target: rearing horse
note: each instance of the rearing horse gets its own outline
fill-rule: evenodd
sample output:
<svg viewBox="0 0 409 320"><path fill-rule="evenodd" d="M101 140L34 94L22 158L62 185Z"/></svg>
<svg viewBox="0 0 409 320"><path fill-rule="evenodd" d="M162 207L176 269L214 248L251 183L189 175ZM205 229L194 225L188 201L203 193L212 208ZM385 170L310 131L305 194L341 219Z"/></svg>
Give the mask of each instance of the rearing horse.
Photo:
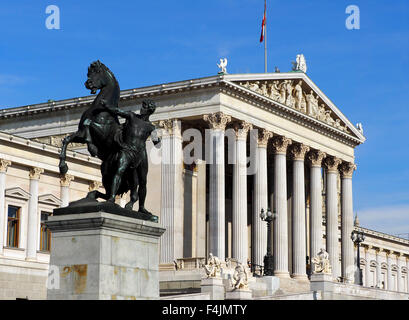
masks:
<svg viewBox="0 0 409 320"><path fill-rule="evenodd" d="M97 60L89 65L85 86L93 94L100 90L92 105L83 113L79 123L77 132L70 135L63 139L62 147L60 157L59 169L61 174L65 174L68 170L66 162L66 152L68 144L73 143L86 143L88 150L92 156L96 156L103 161L117 148L113 140L115 133L119 126L119 121L114 112L110 112L106 109L114 110L118 108L118 103L120 95L120 90L119 85L114 75L104 64Z"/></svg>

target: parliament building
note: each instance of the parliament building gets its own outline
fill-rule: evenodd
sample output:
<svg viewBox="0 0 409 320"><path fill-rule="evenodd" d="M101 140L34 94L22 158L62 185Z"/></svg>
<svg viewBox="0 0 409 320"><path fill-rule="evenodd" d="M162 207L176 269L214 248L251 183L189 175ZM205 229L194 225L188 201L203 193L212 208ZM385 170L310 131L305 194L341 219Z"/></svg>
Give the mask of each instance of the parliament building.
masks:
<svg viewBox="0 0 409 320"><path fill-rule="evenodd" d="M148 139L149 170L146 208L159 217L159 224L167 229L160 240L160 293L163 298L179 295L199 295L203 264L211 253L227 264L240 262L249 266L255 279L262 275L267 247L267 223L260 218L261 210L272 212L271 246L274 263L274 276L281 280L279 297L310 293L311 261L323 248L328 253L334 283L344 286L350 296L359 295L355 289L360 280L357 274L357 247L351 239L353 230L364 233L365 239L359 246L362 289L369 293L365 297L378 296L370 292L384 292L383 297L409 299L409 240L365 228L354 215L353 196L354 171L359 169L356 164L355 148L365 142L362 126L353 124L304 72L294 71L285 73L229 74L222 72L214 76L161 84L121 91L119 108L138 113L144 99L152 99L158 108L151 117L162 139L160 148L155 148ZM100 171L100 160L90 156L85 145L71 144L67 153L68 173L61 177L59 173L59 155L62 139L76 131L81 115L92 103L95 96L80 97L0 110L0 299L46 299L50 252L52 245L50 233L45 223L55 208L64 207L95 189L103 192ZM122 206L129 201L129 193L117 198L117 203Z"/></svg>

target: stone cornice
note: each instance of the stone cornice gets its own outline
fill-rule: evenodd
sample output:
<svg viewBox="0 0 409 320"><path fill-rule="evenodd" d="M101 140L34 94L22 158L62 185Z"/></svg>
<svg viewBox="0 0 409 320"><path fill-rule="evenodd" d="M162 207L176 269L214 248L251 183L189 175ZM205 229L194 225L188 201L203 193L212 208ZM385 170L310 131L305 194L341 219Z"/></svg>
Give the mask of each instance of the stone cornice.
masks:
<svg viewBox="0 0 409 320"><path fill-rule="evenodd" d="M45 151L49 153L59 155L60 151L60 148L48 144L32 141L32 140L20 137L11 134L0 132L0 144L5 143L11 143L19 145L23 147L28 147L35 150ZM99 159L91 157L87 155L73 151L67 151L67 159L70 160L75 159L78 161L82 161L95 164L99 166L101 162ZM32 152L36 153L35 151Z"/></svg>
<svg viewBox="0 0 409 320"><path fill-rule="evenodd" d="M365 138L338 109L305 74L299 73L271 73L269 74L259 74L221 75L190 80L168 83L152 86L133 89L122 90L121 93L120 101L131 100L177 93L187 91L204 89L214 87L220 87L222 91L230 95L236 96L245 101L287 119L311 129L350 146L354 147L364 142ZM235 84L230 81L244 81L250 79L287 79L301 79L314 89L327 104L330 105L334 113L346 123L355 136L346 133L325 123L321 122L299 111L270 99L239 85ZM42 113L75 108L84 107L91 105L95 97L94 95L81 97L26 106L21 107L4 109L0 111L0 119L5 119L13 117L19 117Z"/></svg>
<svg viewBox="0 0 409 320"><path fill-rule="evenodd" d="M369 229L359 226L354 226L354 230L362 232L367 236L372 236L378 238L383 239L387 241L391 241L404 245L409 246L409 240L391 235L377 231ZM378 248L382 251L394 251L394 249L382 248ZM379 247L378 243L373 245L375 247ZM367 242L370 239L366 239Z"/></svg>

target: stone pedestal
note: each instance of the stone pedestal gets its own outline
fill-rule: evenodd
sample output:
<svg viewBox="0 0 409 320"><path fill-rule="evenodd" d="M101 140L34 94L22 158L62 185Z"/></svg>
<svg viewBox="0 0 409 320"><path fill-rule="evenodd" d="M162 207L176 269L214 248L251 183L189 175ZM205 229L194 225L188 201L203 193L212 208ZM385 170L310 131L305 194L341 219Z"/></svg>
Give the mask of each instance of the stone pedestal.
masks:
<svg viewBox="0 0 409 320"><path fill-rule="evenodd" d="M50 216L47 225L52 232L50 265L49 284L47 294L47 299L59 299L63 300L82 299L98 300L115 299L159 299L159 239L165 230L157 223L104 212L94 212L90 213Z"/></svg>
<svg viewBox="0 0 409 320"><path fill-rule="evenodd" d="M202 278L201 283L201 292L204 293L209 293L210 295L210 300L224 300L225 298L225 289L224 285L223 280L222 278Z"/></svg>
<svg viewBox="0 0 409 320"><path fill-rule="evenodd" d="M335 283L332 274L321 273L311 274L310 285L311 292L312 291L328 291L332 292L334 289L334 285Z"/></svg>
<svg viewBox="0 0 409 320"><path fill-rule="evenodd" d="M227 292L226 293L226 300L251 300L252 298L252 291L248 289L235 289L235 290Z"/></svg>

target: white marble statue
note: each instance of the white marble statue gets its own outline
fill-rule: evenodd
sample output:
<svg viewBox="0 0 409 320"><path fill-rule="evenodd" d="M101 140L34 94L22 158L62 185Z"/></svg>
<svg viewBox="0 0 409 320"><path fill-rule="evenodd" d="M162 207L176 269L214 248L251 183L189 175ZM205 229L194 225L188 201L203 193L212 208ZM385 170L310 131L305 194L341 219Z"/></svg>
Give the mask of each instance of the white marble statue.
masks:
<svg viewBox="0 0 409 320"><path fill-rule="evenodd" d="M312 258L311 262L314 264L314 268L313 273L320 273L331 274L332 270L329 259L329 254L322 247L316 257Z"/></svg>
<svg viewBox="0 0 409 320"><path fill-rule="evenodd" d="M314 94L313 90L311 90L309 94L306 95L307 105L307 111L308 115L313 117L315 118L319 117L318 98L319 97L315 97ZM325 108L324 109L325 111Z"/></svg>
<svg viewBox="0 0 409 320"><path fill-rule="evenodd" d="M280 81L276 80L269 84L270 94L270 98L276 101L279 101L280 99L280 93L279 82Z"/></svg>
<svg viewBox="0 0 409 320"><path fill-rule="evenodd" d="M305 73L307 72L307 66L305 58L303 54L298 54L296 57L296 62L292 62L293 64L293 71L301 71Z"/></svg>
<svg viewBox="0 0 409 320"><path fill-rule="evenodd" d="M248 289L248 275L246 267L240 262L238 262L236 267L235 268L234 273L232 277L232 286L236 289Z"/></svg>
<svg viewBox="0 0 409 320"><path fill-rule="evenodd" d="M220 275L221 264L219 258L215 256L214 257L212 253L209 253L209 256L207 264L203 266L205 270L206 274L208 278L212 278L216 277Z"/></svg>
<svg viewBox="0 0 409 320"><path fill-rule="evenodd" d="M363 132L363 128L362 123L358 123L357 122L356 127L361 134L363 134L364 130Z"/></svg>
<svg viewBox="0 0 409 320"><path fill-rule="evenodd" d="M292 94L294 89L293 86L293 81L291 80L284 80L286 92L286 97L285 104L290 107L294 108L295 106L295 100Z"/></svg>
<svg viewBox="0 0 409 320"><path fill-rule="evenodd" d="M294 89L295 95L295 108L305 113L306 113L306 100L303 93L302 86L302 82L301 80L295 85Z"/></svg>
<svg viewBox="0 0 409 320"><path fill-rule="evenodd" d="M226 75L227 71L227 68L226 70L227 64L227 58L223 58L225 59L220 59L220 64L217 64L218 68L220 68L219 74L220 73L225 73Z"/></svg>

